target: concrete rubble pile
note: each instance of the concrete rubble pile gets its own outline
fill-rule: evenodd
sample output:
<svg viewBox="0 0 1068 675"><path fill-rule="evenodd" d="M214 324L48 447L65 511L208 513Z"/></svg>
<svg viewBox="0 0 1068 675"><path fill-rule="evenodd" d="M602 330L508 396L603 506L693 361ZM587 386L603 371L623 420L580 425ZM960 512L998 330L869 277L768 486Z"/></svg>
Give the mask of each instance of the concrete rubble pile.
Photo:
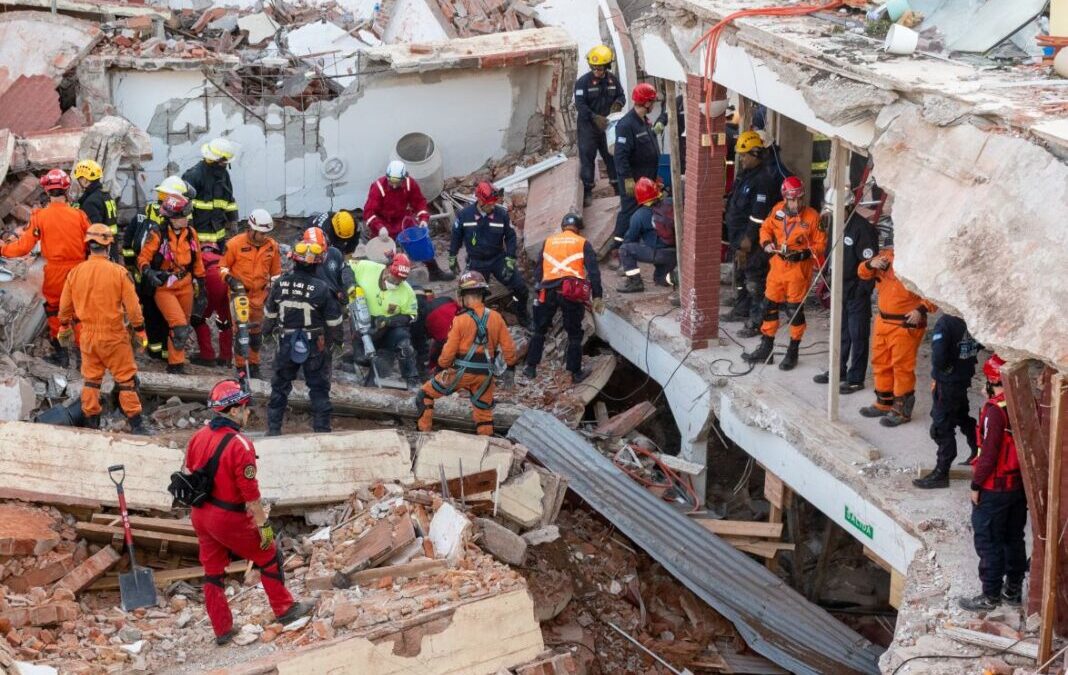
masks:
<svg viewBox="0 0 1068 675"><path fill-rule="evenodd" d="M448 0L434 0L443 15L452 25L460 37L501 32L540 27L539 23L535 18L534 6L538 3L531 0L462 0L458 1Z"/></svg>

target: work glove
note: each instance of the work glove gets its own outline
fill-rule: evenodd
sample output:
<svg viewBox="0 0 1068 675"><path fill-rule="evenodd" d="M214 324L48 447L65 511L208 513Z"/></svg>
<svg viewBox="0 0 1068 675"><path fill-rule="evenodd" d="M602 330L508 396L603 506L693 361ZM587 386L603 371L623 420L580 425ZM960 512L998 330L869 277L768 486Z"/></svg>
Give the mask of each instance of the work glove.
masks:
<svg viewBox="0 0 1068 675"><path fill-rule="evenodd" d="M268 520L258 527L260 539L260 546L261 550L267 550L275 540L275 533L271 525Z"/></svg>
<svg viewBox="0 0 1068 675"><path fill-rule="evenodd" d="M606 116L598 115L593 115L593 121L596 127L601 131L606 131L608 124L608 120Z"/></svg>
<svg viewBox="0 0 1068 675"><path fill-rule="evenodd" d="M515 372L514 367L508 367L500 378L501 387L504 389L513 389L515 382Z"/></svg>
<svg viewBox="0 0 1068 675"><path fill-rule="evenodd" d="M516 266L517 261L515 257L507 256L504 262L506 270L511 273L514 273Z"/></svg>
<svg viewBox="0 0 1068 675"><path fill-rule="evenodd" d="M164 272L150 268L146 268L142 273L142 277L146 280L151 288L156 289L161 287L165 284L167 276Z"/></svg>
<svg viewBox="0 0 1068 675"><path fill-rule="evenodd" d="M618 102L614 102L610 109L610 113L616 113L622 111L624 105Z"/></svg>
<svg viewBox="0 0 1068 675"><path fill-rule="evenodd" d="M594 298L592 301L592 309L594 313L599 315L604 313L605 307L605 303L603 298Z"/></svg>
<svg viewBox="0 0 1068 675"><path fill-rule="evenodd" d="M373 324L376 332L384 330L388 327L390 322L388 317L382 316L373 317Z"/></svg>
<svg viewBox="0 0 1068 675"><path fill-rule="evenodd" d="M774 245L773 243L769 243L764 246L764 251L769 254L774 254L776 250Z"/></svg>
<svg viewBox="0 0 1068 675"><path fill-rule="evenodd" d="M63 325L57 333L57 340L60 346L66 349L72 348L74 344L74 328L70 325Z"/></svg>
<svg viewBox="0 0 1068 675"><path fill-rule="evenodd" d="M191 314L192 316L203 317L207 308L208 300L205 288L202 281L197 284L197 291L194 300Z"/></svg>
<svg viewBox="0 0 1068 675"><path fill-rule="evenodd" d="M227 280L228 285L231 291L236 294L245 294L246 290L242 282L236 277L232 275L228 275Z"/></svg>
<svg viewBox="0 0 1068 675"><path fill-rule="evenodd" d="M662 133L666 125L662 122L658 122L654 124L653 129L654 133L658 135Z"/></svg>
<svg viewBox="0 0 1068 675"><path fill-rule="evenodd" d="M134 331L134 349L139 353L143 353L146 351L148 343L148 339L146 331L142 328Z"/></svg>
<svg viewBox="0 0 1068 675"><path fill-rule="evenodd" d="M633 178L628 178L624 180L624 186L625 194L629 196L633 196L635 188L635 182Z"/></svg>
<svg viewBox="0 0 1068 675"><path fill-rule="evenodd" d="M448 259L448 263L450 271L455 274L459 274L460 270L458 261L457 256L451 255Z"/></svg>

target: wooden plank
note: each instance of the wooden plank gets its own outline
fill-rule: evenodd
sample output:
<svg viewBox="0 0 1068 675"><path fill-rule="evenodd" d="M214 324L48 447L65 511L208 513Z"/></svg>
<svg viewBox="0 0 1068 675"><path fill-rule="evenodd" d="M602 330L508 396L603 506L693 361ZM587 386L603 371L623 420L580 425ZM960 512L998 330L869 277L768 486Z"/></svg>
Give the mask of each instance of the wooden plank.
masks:
<svg viewBox="0 0 1068 675"><path fill-rule="evenodd" d="M765 497L772 506L781 512L784 509L785 501L784 497L786 489L783 481L771 472L766 470L765 475L764 493Z"/></svg>
<svg viewBox="0 0 1068 675"><path fill-rule="evenodd" d="M844 245L833 245L831 250L830 313L828 365L829 384L827 390L827 419L832 422L838 421L839 415L839 408L841 372L840 354L843 311ZM832 140L828 179L834 199L832 205L832 242L841 242L844 238L846 213L847 185L849 170L849 151L836 135Z"/></svg>
<svg viewBox="0 0 1068 675"><path fill-rule="evenodd" d="M607 406L604 401L595 401L593 406L595 418L598 425L602 425L608 421L609 417Z"/></svg>
<svg viewBox="0 0 1068 675"><path fill-rule="evenodd" d="M164 588L172 582L201 578L204 574L204 568L199 566L171 570L155 571L153 575L156 587ZM119 588L118 576L107 576L91 584L87 590L94 591L115 590ZM225 572L229 574L244 572L247 566L245 561L232 563L226 567Z"/></svg>
<svg viewBox="0 0 1068 675"><path fill-rule="evenodd" d="M894 568L887 562L879 556L872 550L865 546L863 549L863 555L875 563L886 572L892 573Z"/></svg>
<svg viewBox="0 0 1068 675"><path fill-rule="evenodd" d="M1068 382L1063 374L1057 373L1052 380L1052 406L1050 416L1049 463L1047 518L1045 529L1047 533L1058 533L1062 531L1060 525L1060 498L1063 444L1068 437ZM1044 663L1049 660L1052 649L1054 626L1057 619L1057 603L1058 567L1061 545L1058 540L1046 547L1042 581L1043 585L1041 611L1042 621L1039 638L1038 661Z"/></svg>
<svg viewBox="0 0 1068 675"><path fill-rule="evenodd" d="M891 575L889 597L889 603L893 608L898 609L901 607L905 582L905 575L899 572L895 569L891 569Z"/></svg>
<svg viewBox="0 0 1068 675"><path fill-rule="evenodd" d="M493 468L466 475L462 479L458 477L446 481L449 494L453 499L459 499L461 495L468 497L496 490L498 473L497 468ZM423 484L421 488L440 493L441 489L440 480L436 483L428 482Z"/></svg>
<svg viewBox="0 0 1068 675"><path fill-rule="evenodd" d="M1032 642L1020 642L1013 638L995 635L953 626L949 626L942 629L944 635L959 642L1023 656L1034 660L1038 658L1039 649L1038 645Z"/></svg>
<svg viewBox="0 0 1068 675"><path fill-rule="evenodd" d="M738 550L765 558L772 558L781 551L795 551L795 544L785 542L763 541L751 539L742 539L727 537L724 540Z"/></svg>
<svg viewBox="0 0 1068 675"><path fill-rule="evenodd" d="M143 530L196 537L196 534L189 519L176 519L136 516L130 515L129 519L131 527ZM101 513L93 515L91 519L92 523L121 527L121 517L116 514L105 514Z"/></svg>
<svg viewBox="0 0 1068 675"><path fill-rule="evenodd" d="M157 550L165 543L169 550L187 553L195 553L200 549L196 537L145 530L134 528L131 531L136 546L152 551ZM123 526L112 526L95 523L76 523L76 532L88 540L109 543L116 536L123 537Z"/></svg>
<svg viewBox="0 0 1068 675"><path fill-rule="evenodd" d="M770 523L759 521L720 520L704 518L694 518L695 522L711 532L720 536L737 536L776 539L782 537L783 523Z"/></svg>
<svg viewBox="0 0 1068 675"><path fill-rule="evenodd" d="M611 438L616 438L625 436L646 421L656 415L656 406L650 401L642 401L625 411L610 418L605 422L600 424L594 429L594 433Z"/></svg>

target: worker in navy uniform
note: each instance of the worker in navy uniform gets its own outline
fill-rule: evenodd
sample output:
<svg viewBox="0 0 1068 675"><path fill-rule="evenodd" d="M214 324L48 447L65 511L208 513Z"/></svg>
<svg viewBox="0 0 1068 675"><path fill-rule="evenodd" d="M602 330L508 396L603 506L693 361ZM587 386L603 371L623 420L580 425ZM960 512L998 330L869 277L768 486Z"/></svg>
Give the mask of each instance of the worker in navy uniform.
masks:
<svg viewBox="0 0 1068 675"><path fill-rule="evenodd" d="M763 274L755 274L750 284L747 278L747 264L750 258L767 257L758 245L760 227L774 204L781 200L780 187L782 179L759 133L750 130L741 133L733 147L737 171L731 188L724 219L732 261L733 284L736 290L732 310L721 317L724 322L744 321L752 336L757 335L763 316L763 301L767 270L766 260L761 266Z"/></svg>
<svg viewBox="0 0 1068 675"><path fill-rule="evenodd" d="M341 210L334 212L316 212L306 218L305 227L317 227L324 231L329 245L337 250L346 258L353 254L359 242L357 219L352 212L345 210ZM355 209L357 215L362 214L362 209Z"/></svg>
<svg viewBox="0 0 1068 675"><path fill-rule="evenodd" d="M675 270L677 263L674 233L673 201L665 195L658 184L647 178L640 178L635 189L635 197L640 206L634 213L623 244L620 249L620 262L625 275L625 283L616 290L622 293L644 292L645 288L638 262L654 263L653 281L656 286L669 287L668 275Z"/></svg>
<svg viewBox="0 0 1068 675"><path fill-rule="evenodd" d="M661 152L654 125L647 117L658 97L656 90L650 83L639 83L632 92L632 109L615 124L614 160L620 199L620 206L614 229L612 248L617 250L622 244L632 216L639 206L633 194L638 179L645 177L656 181ZM658 120L656 125L662 125L662 121Z"/></svg>
<svg viewBox="0 0 1068 675"><path fill-rule="evenodd" d="M970 450L969 463L977 452L977 441L974 434L976 420L970 413L968 393L975 372L980 345L971 335L963 319L944 312L936 323L931 337L932 387L932 402L930 435L937 444L937 460L933 470L921 478L913 480L913 484L921 489L948 488L950 467L957 455L956 432L958 428L966 437Z"/></svg>
<svg viewBox="0 0 1068 675"><path fill-rule="evenodd" d="M309 235L316 228L310 228L289 253L294 262L293 270L276 280L264 308L263 335L270 335L276 327L281 328L282 334L275 360L275 371L271 381L272 390L268 405L268 436L280 435L293 380L301 370L308 388L312 412L312 427L315 432L330 432L332 408L329 397L331 385L331 347L342 340L342 309L336 295L317 272L326 251L325 241L312 239Z"/></svg>
<svg viewBox="0 0 1068 675"><path fill-rule="evenodd" d="M609 179L617 193L615 163L608 150L605 132L608 125L608 115L622 110L626 102L624 89L618 79L609 69L614 59L613 51L605 45L597 45L588 52L587 59L590 71L577 79L575 86L575 103L577 111L577 140L580 163L580 176L584 190L584 207L592 203L592 191L595 181L596 157L600 155L605 164Z"/></svg>
<svg viewBox="0 0 1068 675"><path fill-rule="evenodd" d="M991 611L1003 603L1015 607L1021 606L1023 581L1028 565L1024 536L1027 517L1027 504L1013 432L1010 423L1001 376L1001 367L1006 363L995 354L984 363L983 370L987 380L986 389L989 398L981 410L978 428L979 452L973 466L971 491L974 543L979 559L978 570L983 592L973 597L959 599L959 605L967 611Z"/></svg>
<svg viewBox="0 0 1068 675"><path fill-rule="evenodd" d="M848 219L843 233L842 308L842 327L840 341L840 374L839 393L850 394L863 390L868 361L872 318L872 297L875 286L874 280L861 280L857 271L860 264L873 258L878 252L878 230L867 218L854 211ZM829 372L823 372L812 377L815 382L825 384L829 382ZM830 257L833 241L829 240L827 256ZM825 212L824 217L831 215Z"/></svg>
<svg viewBox="0 0 1068 675"><path fill-rule="evenodd" d="M500 197L498 191L489 182L482 182L477 185L475 193L476 203L463 208L457 215L453 225L449 250L449 268L457 276L460 271L457 256L462 245L467 255L467 270L477 271L487 279L495 278L510 291L515 301L515 313L521 326L529 327L528 303L529 293L525 280L517 268L516 234L506 209L498 204Z"/></svg>

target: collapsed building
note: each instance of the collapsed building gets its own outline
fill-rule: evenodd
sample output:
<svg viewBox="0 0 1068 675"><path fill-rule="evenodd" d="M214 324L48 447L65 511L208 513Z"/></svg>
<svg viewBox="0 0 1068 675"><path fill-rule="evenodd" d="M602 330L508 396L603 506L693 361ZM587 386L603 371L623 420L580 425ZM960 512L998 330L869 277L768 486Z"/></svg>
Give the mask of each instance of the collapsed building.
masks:
<svg viewBox="0 0 1068 675"><path fill-rule="evenodd" d="M196 162L202 142L224 134L243 149L233 167L237 203L296 220L317 211L360 208L368 186L392 156L407 160L445 222L479 177L506 187L528 258L582 198L573 148L572 86L587 48L603 40L617 50L622 81L653 80L685 112L686 136L670 140L678 214L681 308L672 311L666 290L630 297L608 291L608 311L589 322L604 349L593 384L572 390L552 374L498 406L497 431L517 441L474 450L447 432L410 443L390 429L294 439L317 471L303 486L285 476L264 486L276 514L298 513L315 532L292 524L290 572L323 597L309 628L288 633L269 623L253 592L242 607L255 653L235 664L184 654L174 671L278 672L343 671L366 659L380 672L573 672L628 672L662 667L629 641L609 642L608 621L577 601L527 589L516 547L571 556L571 567L637 548L647 560L633 568L670 574L679 606L653 608L649 581L602 575L596 592L626 600L622 615L642 646L696 672L962 672L961 663L1028 672L1052 654L1035 634L1056 605L1056 635L1064 639L1068 592L1063 565L1045 576L1048 532L1068 521L1046 498L1060 421L1050 413L1067 359L1062 322L1056 260L1068 198L1064 81L1053 78L1033 45L1042 3L985 3L972 14L956 3L913 2L922 43L911 55L885 52L862 13L835 3L805 17L731 16L755 4L732 0L419 1L157 5L91 2L16 0L0 16L0 218L10 230L27 223L36 190L32 172L97 156L124 209L141 211L157 181ZM1033 557L1026 607L973 621L955 606L975 585L965 480L930 495L908 485L933 457L922 394L912 423L890 432L863 418L837 392L841 247L832 249L828 312L813 311L799 369L737 366L744 345L718 319L724 284L720 255L729 101L749 123L757 106L768 109L765 130L807 185L823 184L833 194L831 239L840 242L852 164L869 161L872 179L891 196L899 275L917 292L966 321L974 337L1012 362L1013 425L1034 430L1022 444L1031 517ZM0 578L20 625L8 627L0 666L119 662L152 672L167 669L195 580L186 521L157 517L171 508L161 487L179 452L87 432L45 431L11 422L2 427L5 472L23 484L0 497L40 503L65 544L30 545ZM37 297L40 267L4 260L3 311L4 420L28 419L36 409L77 396L78 380L27 356L45 319ZM150 617L107 613L119 561L114 510L101 467L115 457L148 467L134 501L158 569L176 568L167 608ZM212 379L207 371L182 379L146 371L142 389L161 399L155 420L179 448L186 429L203 421L202 400ZM349 593L321 581L357 561L349 549L383 524L408 527ZM335 389L345 416L412 420L407 396L343 385ZM561 482L609 523L596 545L551 528L566 491ZM587 237L600 249L610 237L618 202L602 179L585 213ZM511 456L493 489L456 495L495 453ZM111 561L75 593L64 580L93 559ZM519 507L541 512L493 519L504 483ZM58 460L30 469L12 449L17 440ZM448 426L469 430L464 405L443 403L437 417ZM434 520L459 514L457 539L435 542ZM386 444L390 461L338 455ZM813 165L815 139L831 147L824 175ZM592 527L581 511L565 508L566 523ZM832 373L829 390L810 382L824 368ZM924 349L918 367L922 392L930 362ZM689 515L666 506L661 496L693 507ZM665 452L629 456L644 442ZM55 641L58 625L81 641ZM266 459L281 450L269 441L259 448ZM145 655L130 629L149 636ZM872 623L894 621L877 640ZM25 58L43 44L49 58ZM390 474L355 475L371 465ZM739 484L724 497L720 479ZM745 468L727 476L732 456Z"/></svg>

